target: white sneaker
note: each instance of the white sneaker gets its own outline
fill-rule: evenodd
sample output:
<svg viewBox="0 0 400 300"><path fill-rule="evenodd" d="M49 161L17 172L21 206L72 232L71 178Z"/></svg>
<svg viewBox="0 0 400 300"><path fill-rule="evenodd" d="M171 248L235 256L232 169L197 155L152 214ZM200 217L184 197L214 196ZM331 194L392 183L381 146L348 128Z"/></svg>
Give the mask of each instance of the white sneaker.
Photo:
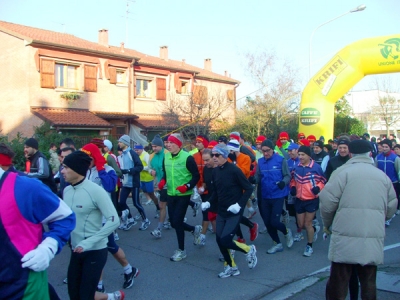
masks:
<svg viewBox="0 0 400 300"><path fill-rule="evenodd" d="M123 230L125 230L126 226L126 224L125 223L121 223L119 227L118 228L118 229Z"/></svg>
<svg viewBox="0 0 400 300"><path fill-rule="evenodd" d="M114 232L114 240L117 241L119 240L119 236L117 232Z"/></svg>
<svg viewBox="0 0 400 300"><path fill-rule="evenodd" d="M320 231L320 226L316 225L315 228L317 230L315 230L313 238L313 242L315 242L317 240L319 231Z"/></svg>
<svg viewBox="0 0 400 300"><path fill-rule="evenodd" d="M294 242L299 242L304 239L304 236L302 232L297 232L294 237L294 239L293 237Z"/></svg>
<svg viewBox="0 0 400 300"><path fill-rule="evenodd" d="M397 210L396 213L396 215L399 215L400 214L400 210Z"/></svg>
<svg viewBox="0 0 400 300"><path fill-rule="evenodd" d="M134 218L136 221L140 219L141 219L141 215L139 214L137 214Z"/></svg>
<svg viewBox="0 0 400 300"><path fill-rule="evenodd" d="M178 262L187 257L186 252L185 250L181 251L183 250L176 250L173 255L170 259L172 261Z"/></svg>
<svg viewBox="0 0 400 300"><path fill-rule="evenodd" d="M143 231L147 229L151 223L147 218L144 222L143 220L141 226L139 229L139 230Z"/></svg>
<svg viewBox="0 0 400 300"><path fill-rule="evenodd" d="M124 229L122 230L126 230L124 231L130 230L131 227L137 224L137 223L133 218L129 218L127 221L127 222Z"/></svg>
<svg viewBox="0 0 400 300"><path fill-rule="evenodd" d="M313 248L311 246L307 245L303 254L303 256L310 257L313 253Z"/></svg>
<svg viewBox="0 0 400 300"><path fill-rule="evenodd" d="M194 244L197 245L198 245L197 242L201 233L202 229L202 226L200 225L196 225L194 231L193 230L194 240Z"/></svg>
<svg viewBox="0 0 400 300"><path fill-rule="evenodd" d="M162 236L161 231L158 229L154 229L156 230L151 231L151 235L155 237L156 238L161 238Z"/></svg>
<svg viewBox="0 0 400 300"><path fill-rule="evenodd" d="M294 241L293 240L292 232L291 229L287 229L288 231L289 232L285 235L287 247L290 248L292 247Z"/></svg>
<svg viewBox="0 0 400 300"><path fill-rule="evenodd" d="M159 215L160 211L158 210L156 210L156 213L154 218L157 218L155 219L159 218Z"/></svg>
<svg viewBox="0 0 400 300"><path fill-rule="evenodd" d="M231 267L228 265L224 267L224 271L218 274L218 277L221 278L226 278L232 276L236 276L240 274L240 272L237 267Z"/></svg>
<svg viewBox="0 0 400 300"><path fill-rule="evenodd" d="M164 222L163 224L163 228L166 229L171 229L171 225L170 222Z"/></svg>
<svg viewBox="0 0 400 300"><path fill-rule="evenodd" d="M268 254L275 254L277 252L281 252L283 251L283 247L281 243L278 244L274 242L274 245L269 249L267 251Z"/></svg>
<svg viewBox="0 0 400 300"><path fill-rule="evenodd" d="M246 259L248 263L248 267L251 269L255 267L257 264L256 248L253 244L252 246L251 244L249 252L246 255Z"/></svg>
<svg viewBox="0 0 400 300"><path fill-rule="evenodd" d="M121 221L125 223L126 223L127 219L128 219L129 211L130 210L126 209L122 211L121 217Z"/></svg>
<svg viewBox="0 0 400 300"><path fill-rule="evenodd" d="M388 227L390 226L391 219L386 221L385 222L385 226Z"/></svg>
<svg viewBox="0 0 400 300"><path fill-rule="evenodd" d="M125 297L125 293L121 290L117 291L112 293L112 294L114 298L114 300L123 300Z"/></svg>
<svg viewBox="0 0 400 300"><path fill-rule="evenodd" d="M206 241L206 236L204 234L200 234L197 240L196 241L196 245L204 246Z"/></svg>

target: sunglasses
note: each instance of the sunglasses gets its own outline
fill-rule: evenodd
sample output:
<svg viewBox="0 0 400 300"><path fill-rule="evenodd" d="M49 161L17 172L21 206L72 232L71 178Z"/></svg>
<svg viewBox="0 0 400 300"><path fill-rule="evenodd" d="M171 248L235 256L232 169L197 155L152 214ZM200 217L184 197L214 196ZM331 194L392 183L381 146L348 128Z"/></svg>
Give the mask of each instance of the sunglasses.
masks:
<svg viewBox="0 0 400 300"><path fill-rule="evenodd" d="M222 154L217 153L213 153L212 152L211 157L217 157L217 158Z"/></svg>

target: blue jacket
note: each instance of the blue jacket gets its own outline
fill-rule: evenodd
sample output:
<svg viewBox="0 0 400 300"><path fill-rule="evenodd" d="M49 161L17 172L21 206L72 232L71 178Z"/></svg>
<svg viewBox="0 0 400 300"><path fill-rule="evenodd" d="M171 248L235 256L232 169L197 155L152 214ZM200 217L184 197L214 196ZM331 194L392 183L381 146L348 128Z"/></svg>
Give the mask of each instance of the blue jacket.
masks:
<svg viewBox="0 0 400 300"><path fill-rule="evenodd" d="M259 183L258 187L261 188L261 193L262 199L269 199L282 198L287 196L289 192L288 186L287 185L290 180L290 176L288 166L286 160L281 156L274 153L271 158L267 159L263 157L258 160L257 172L258 182ZM280 189L277 184L281 181L284 181L286 185L283 189Z"/></svg>
<svg viewBox="0 0 400 300"><path fill-rule="evenodd" d="M377 155L376 159L377 163L377 167L381 170L389 177L392 182L398 182L399 178L398 174L396 170L395 161L397 157L398 159L397 155L392 152L390 152L387 156L382 153L378 155Z"/></svg>

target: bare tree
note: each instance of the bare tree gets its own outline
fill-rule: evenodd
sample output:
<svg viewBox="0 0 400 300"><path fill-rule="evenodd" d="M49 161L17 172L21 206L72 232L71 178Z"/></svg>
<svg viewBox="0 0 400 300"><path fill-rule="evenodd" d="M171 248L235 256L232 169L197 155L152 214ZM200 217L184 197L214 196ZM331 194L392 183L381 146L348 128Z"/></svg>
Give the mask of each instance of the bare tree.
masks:
<svg viewBox="0 0 400 300"><path fill-rule="evenodd" d="M378 95L376 101L377 105L371 108L371 115L375 116L375 119L383 122L386 130L386 135L389 137L390 129L397 126L400 121L400 96L395 91L390 80L389 79L383 80L375 79L375 87L378 91ZM396 130L396 128L393 129Z"/></svg>
<svg viewBox="0 0 400 300"><path fill-rule="evenodd" d="M234 111L233 109L234 105L233 100L228 99L227 93L217 88L210 90L205 86L196 85L192 93L186 95L182 95L174 92L170 93L167 101L161 105L160 110L164 118L168 120L178 128L188 139L192 139L199 134L208 134L213 127L218 127L219 123L229 122L227 113L231 112L233 117Z"/></svg>
<svg viewBox="0 0 400 300"><path fill-rule="evenodd" d="M297 69L289 62L280 60L273 51L267 50L263 50L258 53L245 53L246 64L246 69L249 75L254 81L256 85L260 87L254 99L247 99L247 102L237 115L237 124L243 126L242 131L247 131L247 135L251 138L261 134L265 134L275 138L279 131L285 130L289 131L288 126L293 123L293 118L297 117L300 100L300 92L299 79L297 76Z"/></svg>

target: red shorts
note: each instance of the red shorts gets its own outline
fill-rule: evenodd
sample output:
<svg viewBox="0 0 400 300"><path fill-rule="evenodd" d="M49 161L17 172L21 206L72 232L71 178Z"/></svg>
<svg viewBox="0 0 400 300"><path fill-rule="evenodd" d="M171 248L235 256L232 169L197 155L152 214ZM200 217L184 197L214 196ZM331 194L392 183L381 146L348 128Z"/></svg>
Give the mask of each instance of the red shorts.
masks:
<svg viewBox="0 0 400 300"><path fill-rule="evenodd" d="M208 220L211 221L215 221L216 219L217 213L212 212L208 212Z"/></svg>

